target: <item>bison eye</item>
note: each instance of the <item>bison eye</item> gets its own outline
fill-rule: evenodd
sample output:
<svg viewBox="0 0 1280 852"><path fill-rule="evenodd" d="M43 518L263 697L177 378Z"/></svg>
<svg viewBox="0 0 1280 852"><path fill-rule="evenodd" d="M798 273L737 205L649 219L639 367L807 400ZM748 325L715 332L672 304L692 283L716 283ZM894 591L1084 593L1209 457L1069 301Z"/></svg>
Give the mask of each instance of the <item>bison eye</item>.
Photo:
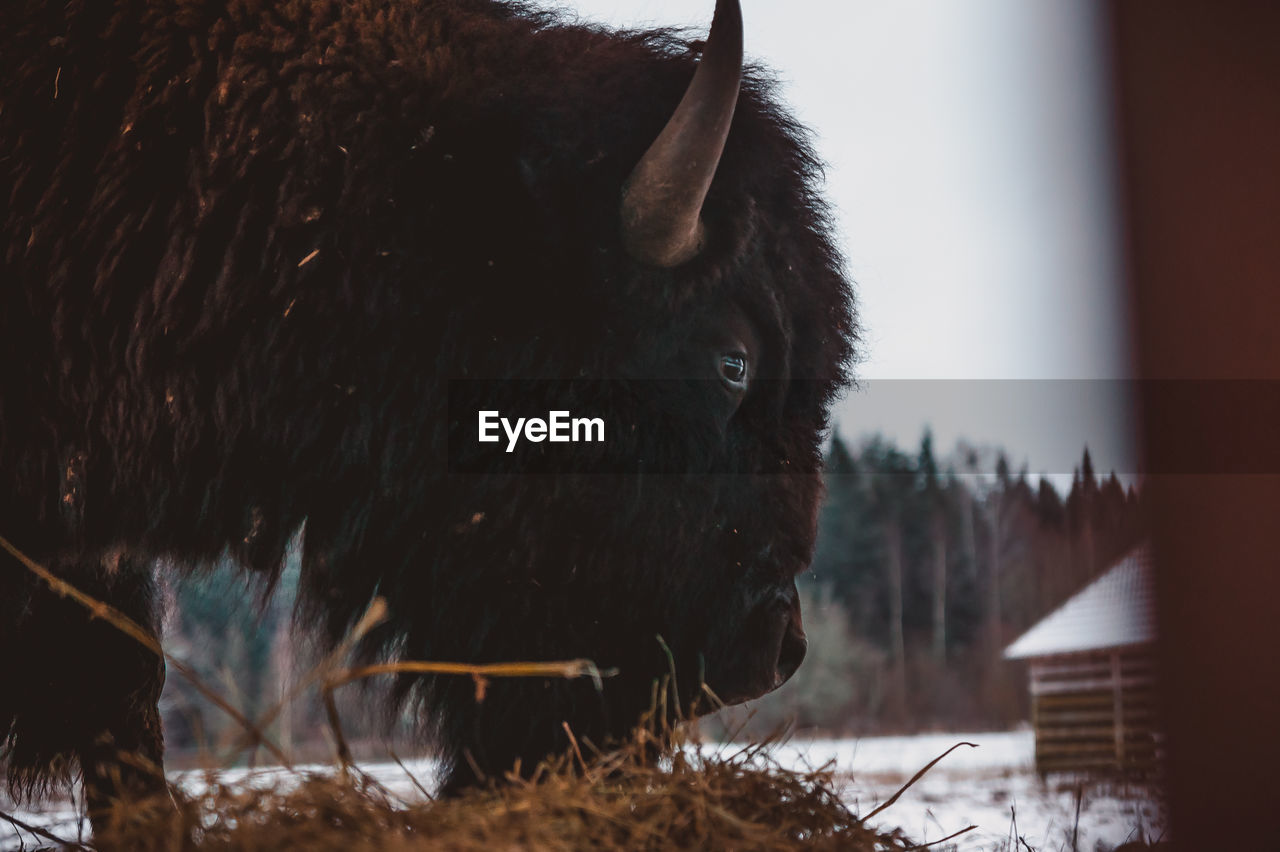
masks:
<svg viewBox="0 0 1280 852"><path fill-rule="evenodd" d="M724 382L735 392L741 392L746 389L748 378L748 364L745 354L738 352L723 354L720 359L720 374Z"/></svg>

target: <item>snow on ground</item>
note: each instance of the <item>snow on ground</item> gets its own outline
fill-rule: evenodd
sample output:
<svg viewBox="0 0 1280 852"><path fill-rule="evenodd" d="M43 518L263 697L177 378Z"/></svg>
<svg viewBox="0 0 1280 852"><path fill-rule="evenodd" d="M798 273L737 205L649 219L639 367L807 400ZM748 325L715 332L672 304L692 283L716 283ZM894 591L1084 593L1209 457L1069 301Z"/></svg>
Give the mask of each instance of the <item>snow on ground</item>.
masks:
<svg viewBox="0 0 1280 852"><path fill-rule="evenodd" d="M916 842L936 841L973 824L978 827L939 849L953 848L959 852L1003 852L1016 850L1100 852L1140 836L1160 837L1167 822L1163 803L1150 788L1101 784L1063 776L1051 776L1045 784L1032 771L1034 740L1031 730L993 733L948 733L833 740L795 740L772 747L773 758L784 767L817 768L831 764L838 773L843 794L855 813L868 813L891 797L916 772L957 743L968 741L978 747L959 746L871 821L884 828L900 828ZM394 763L368 764L361 767L395 794L411 802L422 797L406 770L430 789L437 765L431 760L405 761L405 769ZM20 819L72 839L81 831L73 802L64 801L14 814ZM282 769L234 770L219 773L219 782L271 786ZM40 844L0 819L0 850L30 849ZM175 772L171 779L196 794L207 781L203 773ZM328 766L298 767L303 771L330 771ZM1015 819L1018 837L1027 845L1012 842ZM1 799L0 810L15 813ZM731 745L705 748L736 749Z"/></svg>
<svg viewBox="0 0 1280 852"><path fill-rule="evenodd" d="M975 743L976 747L959 746L871 821L884 828L898 827L920 844L938 840L973 824L977 828L953 841L956 850L1025 850L1027 845L1037 852L1109 850L1130 839L1162 837L1168 820L1160 796L1151 787L1099 783L1057 774L1043 782L1033 771L1034 737L1030 729L1011 732L985 733L948 733L854 739L795 741L779 746L774 753L782 765L819 767L832 762L844 784L843 794L855 813L866 814L894 795L914 774L959 742Z"/></svg>

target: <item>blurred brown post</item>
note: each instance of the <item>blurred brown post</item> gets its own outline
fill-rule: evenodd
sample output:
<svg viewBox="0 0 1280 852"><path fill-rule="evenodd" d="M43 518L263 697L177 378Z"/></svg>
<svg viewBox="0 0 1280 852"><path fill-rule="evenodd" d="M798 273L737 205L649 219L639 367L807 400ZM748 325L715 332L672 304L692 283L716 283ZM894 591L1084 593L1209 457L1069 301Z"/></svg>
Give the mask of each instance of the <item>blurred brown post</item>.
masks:
<svg viewBox="0 0 1280 852"><path fill-rule="evenodd" d="M1129 278L1136 320L1138 365L1143 378L1280 380L1280 4L1170 0L1118 0L1109 6L1114 52L1114 88L1119 129ZM1144 433L1152 498L1168 731L1172 828L1178 849L1277 849L1276 813L1280 803L1280 469L1276 466L1280 419L1252 390L1233 411L1206 404L1175 408L1152 398L1152 387L1144 384ZM1151 455L1154 446L1222 448L1263 458L1252 475L1239 468L1187 472L1203 460ZM1274 399L1276 385L1252 386Z"/></svg>

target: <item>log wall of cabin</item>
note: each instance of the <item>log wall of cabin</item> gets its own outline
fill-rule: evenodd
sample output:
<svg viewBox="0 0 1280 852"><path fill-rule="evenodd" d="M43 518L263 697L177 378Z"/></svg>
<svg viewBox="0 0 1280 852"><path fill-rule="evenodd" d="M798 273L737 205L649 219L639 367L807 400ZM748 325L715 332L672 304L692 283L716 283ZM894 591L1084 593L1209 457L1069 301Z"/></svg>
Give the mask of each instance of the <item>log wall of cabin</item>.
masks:
<svg viewBox="0 0 1280 852"><path fill-rule="evenodd" d="M1161 746L1157 708L1157 690L1154 651L1148 646L1036 658L1030 664L1032 715L1036 741L1036 768L1039 773L1114 771L1145 775L1155 769Z"/></svg>

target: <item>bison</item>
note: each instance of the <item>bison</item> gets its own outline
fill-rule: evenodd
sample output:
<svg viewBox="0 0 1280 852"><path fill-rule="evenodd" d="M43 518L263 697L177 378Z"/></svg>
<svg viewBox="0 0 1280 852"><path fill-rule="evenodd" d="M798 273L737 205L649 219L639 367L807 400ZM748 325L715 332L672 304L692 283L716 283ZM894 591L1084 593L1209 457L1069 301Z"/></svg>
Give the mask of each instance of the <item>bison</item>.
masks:
<svg viewBox="0 0 1280 852"><path fill-rule="evenodd" d="M743 64L739 4L720 0L705 44L669 31L615 32L516 4L483 0L74 0L5 2L0 20L0 533L31 559L156 633L156 568L187 573L226 558L271 586L290 538L303 529L298 625L338 642L377 595L391 612L360 644L364 657L486 662L588 658L619 673L603 682L520 679L493 682L482 701L467 678L403 676L390 693L395 706L412 705L447 763L449 790L534 764L575 735L600 743L625 734L651 705L654 681L674 673L680 708L697 708L702 684L729 703L771 691L798 667L806 646L793 578L811 561L828 407L847 380L857 335L852 303L806 134L775 100L766 74ZM57 593L9 553L0 553L0 731L11 787L27 794L82 772L92 804L157 788L163 747L156 704L165 673L159 656ZM520 463L499 444L465 448L478 403L516 399L586 412L605 423L604 440L565 447L532 444Z"/></svg>

